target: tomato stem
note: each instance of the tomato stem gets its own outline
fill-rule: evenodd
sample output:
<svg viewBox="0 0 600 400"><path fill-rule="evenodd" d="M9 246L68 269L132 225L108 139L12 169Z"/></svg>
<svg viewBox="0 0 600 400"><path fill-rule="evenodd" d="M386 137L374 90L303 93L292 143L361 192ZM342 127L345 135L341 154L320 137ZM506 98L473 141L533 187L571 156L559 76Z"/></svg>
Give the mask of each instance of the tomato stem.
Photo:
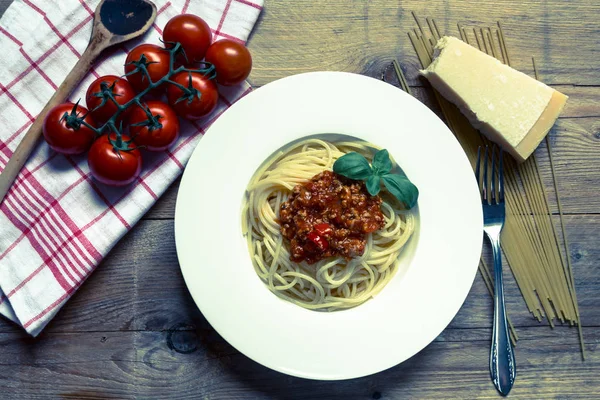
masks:
<svg viewBox="0 0 600 400"><path fill-rule="evenodd" d="M115 105L117 110L103 125L97 128L84 121L85 115L81 116L77 115L77 106L79 101L75 104L71 113L64 113L63 118L69 127L78 130L82 124L92 130L98 136L105 134L109 135L109 141L116 152L123 151L130 151L141 147L129 147L129 143L122 139L122 121L120 127L116 127L116 122L121 114L131 106L136 105L144 109L148 119L138 124L146 126L151 130L161 128L160 115L153 115L149 108L142 103L141 99L152 90L166 83L177 86L184 93L178 101L186 100L191 101L196 97L200 98L200 94L190 83L187 87L171 80L171 77L180 72L199 73L211 80L216 78L216 70L213 64L205 61L199 62L204 68L191 69L184 66L175 67L176 56L181 53L187 61L187 55L179 42L164 42L172 47L164 49L169 52L169 72L156 82L152 81L148 69L149 65L156 63L147 59L144 53L137 61L133 61L127 65L135 65L135 69L123 75L121 79L133 74L142 73L149 83L147 87L126 103L119 104L113 91L116 81L109 86L106 82L101 82L101 91L93 94L96 97L101 97L103 101L90 112L94 111L103 106L109 101ZM115 133L116 137L113 141L110 137L110 133Z"/></svg>
<svg viewBox="0 0 600 400"><path fill-rule="evenodd" d="M183 91L184 91L188 88L187 87L169 79L165 81L166 83L171 84L176 86Z"/></svg>
<svg viewBox="0 0 600 400"><path fill-rule="evenodd" d="M146 126L150 132L151 131L163 128L163 126L160 122L161 115L157 114L157 115L152 114L151 110L147 105L143 105L139 100L136 104L146 113L147 119L143 121L135 123L130 126Z"/></svg>

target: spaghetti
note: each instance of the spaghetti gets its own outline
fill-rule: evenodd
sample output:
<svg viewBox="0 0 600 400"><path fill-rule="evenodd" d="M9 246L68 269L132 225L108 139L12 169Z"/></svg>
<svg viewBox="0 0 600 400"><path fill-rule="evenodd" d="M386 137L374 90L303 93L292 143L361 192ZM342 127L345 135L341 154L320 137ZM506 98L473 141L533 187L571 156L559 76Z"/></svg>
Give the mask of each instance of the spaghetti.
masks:
<svg viewBox="0 0 600 400"><path fill-rule="evenodd" d="M325 170L331 170L334 162L346 153L353 151L360 153L370 161L377 147L365 142L329 142L318 139L308 139L293 145L277 153L264 163L253 176L248 186L242 209L242 227L256 273L270 290L277 296L307 309L329 311L351 308L363 303L381 291L397 272L399 264L399 255L413 232L415 225L415 217L411 211L404 210L402 206L394 197L383 192L381 208L385 221L383 228L367 235L364 253L356 258L331 257L312 263L291 261L289 247L281 233L278 218L281 204L287 200L295 186L303 183Z"/></svg>

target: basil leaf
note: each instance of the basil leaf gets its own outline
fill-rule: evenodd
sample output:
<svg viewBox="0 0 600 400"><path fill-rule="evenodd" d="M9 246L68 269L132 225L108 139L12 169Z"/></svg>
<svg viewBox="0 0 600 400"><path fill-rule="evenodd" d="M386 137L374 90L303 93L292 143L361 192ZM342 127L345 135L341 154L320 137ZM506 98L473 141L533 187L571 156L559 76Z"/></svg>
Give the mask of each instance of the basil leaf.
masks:
<svg viewBox="0 0 600 400"><path fill-rule="evenodd" d="M334 172L353 180L363 180L372 175L372 170L366 158L355 152L350 152L341 157L334 163L333 168Z"/></svg>
<svg viewBox="0 0 600 400"><path fill-rule="evenodd" d="M391 194L395 196L400 201L404 203L408 209L412 208L416 204L419 194L417 187L404 175L394 174L387 174L382 177L385 186Z"/></svg>
<svg viewBox="0 0 600 400"><path fill-rule="evenodd" d="M366 183L366 187L368 192L373 196L377 195L379 193L380 189L380 182L381 178L376 175L372 175L367 179Z"/></svg>
<svg viewBox="0 0 600 400"><path fill-rule="evenodd" d="M386 149L382 149L375 154L373 158L372 167L375 175L382 176L390 172L392 168L392 163L389 157L389 153Z"/></svg>

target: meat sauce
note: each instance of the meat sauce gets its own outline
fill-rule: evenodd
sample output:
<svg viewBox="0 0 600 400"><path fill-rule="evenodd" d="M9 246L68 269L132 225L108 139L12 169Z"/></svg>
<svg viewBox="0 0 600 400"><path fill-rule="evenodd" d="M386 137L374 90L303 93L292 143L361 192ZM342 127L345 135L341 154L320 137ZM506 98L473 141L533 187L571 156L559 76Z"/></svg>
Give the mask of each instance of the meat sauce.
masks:
<svg viewBox="0 0 600 400"><path fill-rule="evenodd" d="M350 180L331 171L325 171L316 175L306 183L295 186L289 199L281 204L279 220L282 234L290 243L290 259L295 262L305 261L311 264L328 257L341 256L348 259L360 256L364 253L367 234L381 229L386 224L381 209L382 198L369 195L363 182Z"/></svg>

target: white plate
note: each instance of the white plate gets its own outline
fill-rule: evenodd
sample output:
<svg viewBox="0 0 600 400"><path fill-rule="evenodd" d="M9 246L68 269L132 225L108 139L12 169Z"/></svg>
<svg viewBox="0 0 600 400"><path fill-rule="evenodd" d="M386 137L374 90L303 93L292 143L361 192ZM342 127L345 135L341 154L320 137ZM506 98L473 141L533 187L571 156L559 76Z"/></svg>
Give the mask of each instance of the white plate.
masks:
<svg viewBox="0 0 600 400"><path fill-rule="evenodd" d="M482 212L474 175L466 156L451 132L435 114L413 97L386 83L356 74L333 72L317 72L292 76L266 85L237 102L212 125L195 150L185 170L178 194L175 217L175 238L182 272L192 297L208 321L223 338L245 355L270 368L287 374L307 378L329 380L354 378L378 372L405 361L433 341L451 321L463 303L473 282L482 246ZM378 296L353 309L331 313L306 310L276 297L263 284L254 271L241 230L241 202L248 182L261 163L279 147L305 136L333 132L357 137L385 147L420 190L418 229L403 252L401 270Z"/></svg>

